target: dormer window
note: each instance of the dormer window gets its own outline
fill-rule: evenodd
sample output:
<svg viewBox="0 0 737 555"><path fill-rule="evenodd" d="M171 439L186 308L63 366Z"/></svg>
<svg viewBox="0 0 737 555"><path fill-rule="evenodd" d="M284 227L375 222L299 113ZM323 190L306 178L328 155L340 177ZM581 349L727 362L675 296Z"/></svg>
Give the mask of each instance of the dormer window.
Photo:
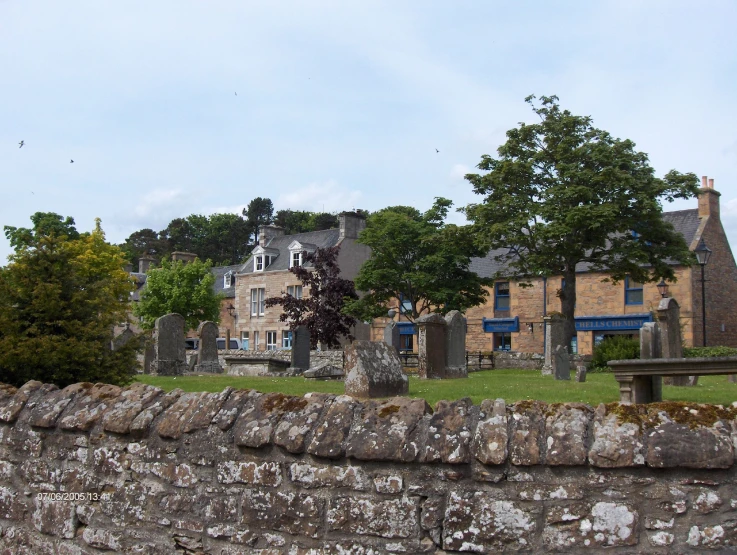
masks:
<svg viewBox="0 0 737 555"><path fill-rule="evenodd" d="M302 253L301 251L299 252L292 252L291 255L291 260L290 267L297 267L302 265Z"/></svg>
<svg viewBox="0 0 737 555"><path fill-rule="evenodd" d="M234 275L232 271L230 271L225 274L224 275L224 280L223 287L226 288L232 287L234 284Z"/></svg>
<svg viewBox="0 0 737 555"><path fill-rule="evenodd" d="M269 249L258 246L253 250L253 272L262 272L272 263L278 253L278 252L273 249Z"/></svg>
<svg viewBox="0 0 737 555"><path fill-rule="evenodd" d="M296 240L291 242L288 248L290 254L289 263L289 267L301 267L304 263L304 252L314 252L318 248L314 245L307 243L302 243Z"/></svg>

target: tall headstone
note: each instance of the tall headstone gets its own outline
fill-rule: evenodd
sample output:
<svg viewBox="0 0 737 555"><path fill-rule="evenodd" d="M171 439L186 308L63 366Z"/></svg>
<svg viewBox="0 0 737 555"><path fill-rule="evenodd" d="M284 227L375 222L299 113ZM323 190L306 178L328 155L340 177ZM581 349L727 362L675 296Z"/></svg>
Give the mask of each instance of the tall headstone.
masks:
<svg viewBox="0 0 737 555"><path fill-rule="evenodd" d="M465 352L466 340L466 323L461 313L455 310L450 312L445 316L446 326L446 377L451 378L464 378L468 377Z"/></svg>
<svg viewBox="0 0 737 555"><path fill-rule="evenodd" d="M438 314L429 314L419 318L415 321L418 331L418 377L425 379L441 379L447 377L446 362L446 320Z"/></svg>
<svg viewBox="0 0 737 555"><path fill-rule="evenodd" d="M297 373L301 373L310 369L310 334L307 326L298 326L292 333L291 362L291 370Z"/></svg>
<svg viewBox="0 0 737 555"><path fill-rule="evenodd" d="M677 302L674 298L662 298L658 306L657 313L657 319L660 331L661 358L683 358L683 353L680 323L680 308ZM669 385L682 386L696 385L698 378L697 376L678 376L674 377L666 377L663 382Z"/></svg>
<svg viewBox="0 0 737 555"><path fill-rule="evenodd" d="M660 327L657 322L647 322L640 328L640 359L653 359L662 358L662 337ZM663 378L660 376L637 376L633 381L631 386L633 390L631 394L632 398L641 403L657 402L662 400L662 386Z"/></svg>
<svg viewBox="0 0 737 555"><path fill-rule="evenodd" d="M125 326L127 327L119 334L113 338L112 343L112 350L117 351L125 345L132 339L137 335L131 330L129 326Z"/></svg>
<svg viewBox="0 0 737 555"><path fill-rule="evenodd" d="M400 340L401 340L399 327L395 322L391 321L385 326L383 336L383 341L389 345L395 348L399 351L400 347Z"/></svg>
<svg viewBox="0 0 737 555"><path fill-rule="evenodd" d="M222 373L223 369L219 362L217 343L217 338L219 334L218 326L213 322L210 321L200 322L198 329L199 343L197 354L197 363L194 368L194 372Z"/></svg>
<svg viewBox="0 0 737 555"><path fill-rule="evenodd" d="M179 314L173 313L160 317L155 321L154 332L154 358L151 364L151 375L183 375L187 368L185 353L184 332L185 318Z"/></svg>
<svg viewBox="0 0 737 555"><path fill-rule="evenodd" d="M570 369L571 369L568 351L563 345L558 345L553 354L553 372L555 380L570 380Z"/></svg>
<svg viewBox="0 0 737 555"><path fill-rule="evenodd" d="M152 339L148 338L145 343L143 369L143 374L151 374L151 367L156 355L155 352L155 346Z"/></svg>
<svg viewBox="0 0 737 555"><path fill-rule="evenodd" d="M545 357L542 369L542 375L553 375L553 358L556 347L563 344L564 327L565 321L562 315L557 314L544 317L545 329Z"/></svg>
<svg viewBox="0 0 737 555"><path fill-rule="evenodd" d="M404 395L408 394L408 379L403 371L397 350L382 342L361 341L357 340L345 348L345 393L354 397L365 398L387 397L391 396Z"/></svg>

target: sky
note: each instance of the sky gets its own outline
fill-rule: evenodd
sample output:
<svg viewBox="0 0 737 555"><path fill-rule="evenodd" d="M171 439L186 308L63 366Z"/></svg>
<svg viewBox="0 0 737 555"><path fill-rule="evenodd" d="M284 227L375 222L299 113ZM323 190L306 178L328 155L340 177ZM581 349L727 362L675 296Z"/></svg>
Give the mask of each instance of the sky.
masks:
<svg viewBox="0 0 737 555"><path fill-rule="evenodd" d="M658 177L672 169L712 177L721 196L722 220L732 245L737 245L737 5L733 0L499 1L495 0L347 2L343 0L199 1L0 0L0 225L30 226L30 215L40 210L73 217L79 231L91 231L98 216L110 242L120 243L140 228L164 229L174 217L240 211L255 197L270 197L276 209L338 212L406 204L427 211L436 196L451 198L457 208L479 200L463 176L474 172L483 154L495 155L508 130L536 118L524 99L529 95L558 95L561 107L593 118L593 124L619 138L633 140L648 155ZM695 208L695 198L664 205L664 210ZM4 236L0 238L0 265L12 251ZM464 224L463 215L452 212L450 222Z"/></svg>

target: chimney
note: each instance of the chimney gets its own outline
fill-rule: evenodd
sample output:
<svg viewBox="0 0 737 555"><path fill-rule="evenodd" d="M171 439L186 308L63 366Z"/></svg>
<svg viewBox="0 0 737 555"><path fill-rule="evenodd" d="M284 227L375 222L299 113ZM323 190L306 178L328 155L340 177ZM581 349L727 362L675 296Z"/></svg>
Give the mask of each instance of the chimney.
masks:
<svg viewBox="0 0 737 555"><path fill-rule="evenodd" d="M360 233L366 226L366 221L365 216L357 212L343 212L339 215L340 239L347 238L356 239Z"/></svg>
<svg viewBox="0 0 737 555"><path fill-rule="evenodd" d="M172 261L181 261L185 264L193 262L197 258L197 254L179 251L176 251L172 253Z"/></svg>
<svg viewBox="0 0 737 555"><path fill-rule="evenodd" d="M154 264L155 260L154 258L147 256L140 256L139 259L139 268L138 273L146 273L153 264Z"/></svg>
<svg viewBox="0 0 737 555"><path fill-rule="evenodd" d="M274 225L262 225L259 229L258 245L265 248L271 239L277 237L284 236L284 228Z"/></svg>
<svg viewBox="0 0 737 555"><path fill-rule="evenodd" d="M126 273L132 273L133 265L130 263L126 263L123 268Z"/></svg>
<svg viewBox="0 0 737 555"><path fill-rule="evenodd" d="M702 186L699 190L698 205L698 213L699 217L706 217L713 216L716 218L720 218L719 197L722 195L714 189L714 178L710 179L706 176L702 176Z"/></svg>

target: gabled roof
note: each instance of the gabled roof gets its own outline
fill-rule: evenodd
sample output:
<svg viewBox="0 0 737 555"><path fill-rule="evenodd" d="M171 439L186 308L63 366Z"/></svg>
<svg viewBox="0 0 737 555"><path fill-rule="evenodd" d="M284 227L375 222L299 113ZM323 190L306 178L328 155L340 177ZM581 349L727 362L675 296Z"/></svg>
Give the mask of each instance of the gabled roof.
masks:
<svg viewBox="0 0 737 555"><path fill-rule="evenodd" d="M213 289L215 293L224 293L225 298L235 298L235 285L224 289L224 275L230 271L235 275L243 265L239 264L235 265L214 267L209 271L215 276L215 281L213 285ZM131 301L139 301L141 292L147 281L147 274L135 272L129 274L135 279L136 285L136 289L131 296ZM235 279L232 283L235 284Z"/></svg>
<svg viewBox="0 0 737 555"><path fill-rule="evenodd" d="M676 232L680 233L684 237L686 244L690 246L696 235L700 222L698 214L698 209L688 209L679 211L665 212L662 215L664 220L672 224ZM494 257L508 254L509 248L491 250L486 256L471 259L469 269L484 278L490 278L500 271L503 276L507 267L507 262L498 262L494 260ZM576 268L576 272L587 272L590 266L587 264L578 264Z"/></svg>
<svg viewBox="0 0 737 555"><path fill-rule="evenodd" d="M263 270L265 272L289 270L290 253L289 246L296 240L308 250L313 247L316 249L336 246L340 238L340 230L336 228L325 230L301 233L297 234L273 237L265 247L270 250L274 249L279 252L279 256L274 259L272 263ZM253 256L250 256L243 265L240 266L239 274L250 274L254 273L253 264Z"/></svg>

